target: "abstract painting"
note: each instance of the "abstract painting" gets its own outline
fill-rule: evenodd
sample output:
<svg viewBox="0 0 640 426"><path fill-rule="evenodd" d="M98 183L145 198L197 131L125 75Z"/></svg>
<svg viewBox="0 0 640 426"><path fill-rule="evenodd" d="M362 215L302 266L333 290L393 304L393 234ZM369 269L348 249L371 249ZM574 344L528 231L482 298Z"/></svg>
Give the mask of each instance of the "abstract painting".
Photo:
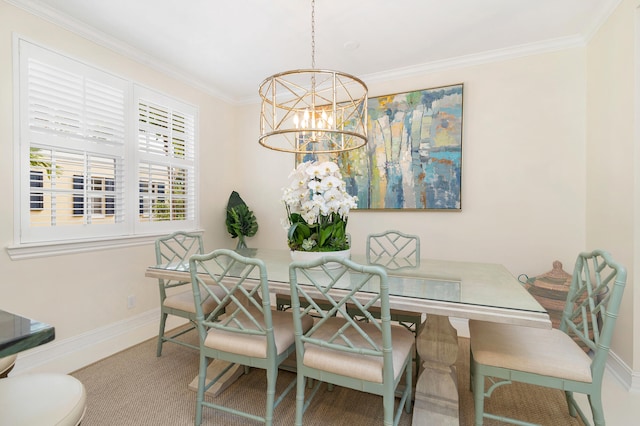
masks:
<svg viewBox="0 0 640 426"><path fill-rule="evenodd" d="M463 107L463 84L433 88L369 98L368 107L368 143L362 148L337 154L298 154L295 161L332 160L339 165L349 193L358 197L358 209L385 210L461 210L462 129Z"/></svg>

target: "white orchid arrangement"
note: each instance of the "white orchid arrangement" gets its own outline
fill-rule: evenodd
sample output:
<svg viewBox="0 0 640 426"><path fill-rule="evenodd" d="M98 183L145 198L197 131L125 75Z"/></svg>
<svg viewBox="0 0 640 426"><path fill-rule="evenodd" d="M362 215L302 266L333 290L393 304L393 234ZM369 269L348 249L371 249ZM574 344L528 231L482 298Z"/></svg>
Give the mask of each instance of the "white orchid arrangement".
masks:
<svg viewBox="0 0 640 426"><path fill-rule="evenodd" d="M288 234L288 245L292 250L305 251L316 251L320 252L345 250L349 248L349 243L346 232L346 226L350 209L356 207L357 197L348 194L338 166L332 162L302 162L290 173L291 184L283 190L283 195L282 199L286 207L287 217L286 229Z"/></svg>

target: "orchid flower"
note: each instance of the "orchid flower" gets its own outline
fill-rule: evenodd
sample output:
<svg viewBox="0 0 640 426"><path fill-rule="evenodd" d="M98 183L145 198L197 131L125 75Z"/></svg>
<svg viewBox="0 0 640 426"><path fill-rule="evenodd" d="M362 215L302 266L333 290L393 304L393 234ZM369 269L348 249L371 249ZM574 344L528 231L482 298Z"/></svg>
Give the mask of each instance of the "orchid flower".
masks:
<svg viewBox="0 0 640 426"><path fill-rule="evenodd" d="M343 250L349 247L346 231L347 217L351 209L357 207L357 197L349 195L346 191L346 186L337 164L333 162L302 162L289 175L290 185L284 188L282 197L287 213L287 220L282 223L287 231L289 245L292 250L315 251L330 251Z"/></svg>

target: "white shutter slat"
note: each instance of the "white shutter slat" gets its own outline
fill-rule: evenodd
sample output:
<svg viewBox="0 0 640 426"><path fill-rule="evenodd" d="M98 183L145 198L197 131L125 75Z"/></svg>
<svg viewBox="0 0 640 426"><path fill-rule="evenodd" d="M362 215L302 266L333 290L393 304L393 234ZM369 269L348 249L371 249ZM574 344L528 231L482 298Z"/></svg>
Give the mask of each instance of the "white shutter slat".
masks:
<svg viewBox="0 0 640 426"><path fill-rule="evenodd" d="M169 157L187 159L191 161L195 159L194 149L195 133L195 117L177 110L159 106L145 100L138 103L139 118L139 148L141 152Z"/></svg>
<svg viewBox="0 0 640 426"><path fill-rule="evenodd" d="M32 58L29 62L28 85L28 99L30 118L29 122L30 126L50 129L63 132L79 133L82 111L82 78L78 76L40 62Z"/></svg>
<svg viewBox="0 0 640 426"><path fill-rule="evenodd" d="M124 90L86 78L81 75L76 75L32 60L33 65L30 69L29 80L29 108L31 115L30 125L35 128L44 128L65 133L71 133L113 144L123 144L125 123L124 110Z"/></svg>
<svg viewBox="0 0 640 426"><path fill-rule="evenodd" d="M98 82L88 81L86 88L87 93L86 110L88 125L88 133L92 136L113 143L124 144L124 138L125 121L124 110L124 91L114 89Z"/></svg>

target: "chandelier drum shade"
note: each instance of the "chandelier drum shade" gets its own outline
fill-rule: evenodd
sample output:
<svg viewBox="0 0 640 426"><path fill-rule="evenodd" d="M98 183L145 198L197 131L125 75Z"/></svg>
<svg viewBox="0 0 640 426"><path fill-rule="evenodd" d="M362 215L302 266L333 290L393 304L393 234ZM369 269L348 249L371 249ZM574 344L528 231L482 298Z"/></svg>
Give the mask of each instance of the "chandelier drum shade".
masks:
<svg viewBox="0 0 640 426"><path fill-rule="evenodd" d="M302 153L306 152L325 153L345 151L359 148L367 143L366 121L367 117L367 87L363 81L351 75L337 71L310 69L281 72L268 78L260 85L260 94L262 101L260 125L261 135L259 141L261 145L278 151Z"/></svg>
<svg viewBox="0 0 640 426"><path fill-rule="evenodd" d="M261 102L259 144L277 151L299 153L333 153L347 151L362 147L367 143L367 86L362 80L347 73L315 68L315 24L314 3L312 0L312 68L280 72L265 79L260 86L259 91Z"/></svg>

